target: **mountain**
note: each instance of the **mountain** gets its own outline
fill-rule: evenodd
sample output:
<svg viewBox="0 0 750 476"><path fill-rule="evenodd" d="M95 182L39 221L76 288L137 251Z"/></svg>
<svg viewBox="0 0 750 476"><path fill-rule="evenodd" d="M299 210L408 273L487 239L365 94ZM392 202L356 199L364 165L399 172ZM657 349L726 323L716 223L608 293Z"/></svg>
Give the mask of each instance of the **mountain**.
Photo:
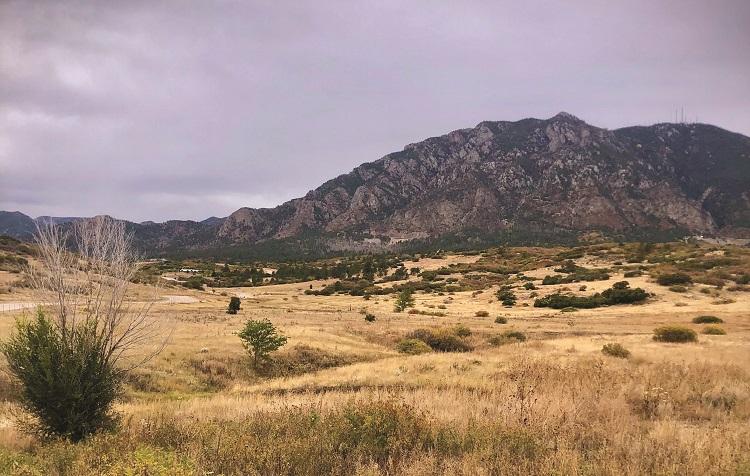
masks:
<svg viewBox="0 0 750 476"><path fill-rule="evenodd" d="M486 122L413 144L329 181L302 197L268 209L241 208L226 218L213 217L202 222L184 221L131 224L139 242L146 248L162 250L202 250L276 243L300 244L311 240L328 249L353 249L364 246L380 246L414 240L433 240L445 236L490 236L512 232L523 236L576 234L594 230L624 236L652 233L750 234L750 138L706 124L660 124L609 130L593 126L564 111L549 119L525 119L514 122Z"/></svg>
<svg viewBox="0 0 750 476"><path fill-rule="evenodd" d="M19 239L26 240L32 237L36 229L36 225L34 220L26 215L17 211L13 212L5 211L0 211L0 235L10 236Z"/></svg>

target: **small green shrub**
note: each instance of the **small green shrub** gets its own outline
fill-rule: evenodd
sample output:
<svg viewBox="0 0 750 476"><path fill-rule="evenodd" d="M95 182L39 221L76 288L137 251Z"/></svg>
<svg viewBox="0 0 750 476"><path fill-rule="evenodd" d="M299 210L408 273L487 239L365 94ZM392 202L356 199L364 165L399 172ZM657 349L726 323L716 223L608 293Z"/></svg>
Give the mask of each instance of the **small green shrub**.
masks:
<svg viewBox="0 0 750 476"><path fill-rule="evenodd" d="M722 328L718 326L707 326L703 328L702 333L708 335L726 335L726 331Z"/></svg>
<svg viewBox="0 0 750 476"><path fill-rule="evenodd" d="M689 275L682 273L671 273L667 274L662 274L657 277L657 284L664 286L681 285L692 284L692 279Z"/></svg>
<svg viewBox="0 0 750 476"><path fill-rule="evenodd" d="M493 346L499 346L514 343L522 342L526 341L526 335L519 331L508 331L499 335L493 336L488 339L488 343Z"/></svg>
<svg viewBox="0 0 750 476"><path fill-rule="evenodd" d="M268 361L270 352L278 350L281 347L286 344L287 340L285 336L278 334L276 327L267 319L265 320L248 320L242 330L238 333L238 337L242 340L245 347L252 356L254 367L257 367L260 361Z"/></svg>
<svg viewBox="0 0 750 476"><path fill-rule="evenodd" d="M497 298L501 302L503 306L512 306L516 304L517 298L511 289L508 289L508 287L504 287L503 289L499 290L496 294Z"/></svg>
<svg viewBox="0 0 750 476"><path fill-rule="evenodd" d="M521 342L526 341L527 339L526 335L522 332L518 331L508 331L502 334L502 335L507 338L517 340Z"/></svg>
<svg viewBox="0 0 750 476"><path fill-rule="evenodd" d="M179 283L184 287L189 289L202 290L205 283L204 277L199 276L192 276L186 280Z"/></svg>
<svg viewBox="0 0 750 476"><path fill-rule="evenodd" d="M497 324L505 324L508 322L507 318L502 316L497 316L499 317L496 317L494 322Z"/></svg>
<svg viewBox="0 0 750 476"><path fill-rule="evenodd" d="M689 328L678 326L663 326L654 330L653 340L660 342L668 342L677 343L694 342L698 341L696 332Z"/></svg>
<svg viewBox="0 0 750 476"><path fill-rule="evenodd" d="M477 311L475 314L476 317L487 317L489 316L489 312L487 311L481 310L483 311Z"/></svg>
<svg viewBox="0 0 750 476"><path fill-rule="evenodd" d="M605 300L606 304L610 305L619 304L630 304L645 301L648 297L648 293L641 288L630 288L628 281L621 281L613 284L611 288L602 292L601 295Z"/></svg>
<svg viewBox="0 0 750 476"><path fill-rule="evenodd" d="M602 348L602 352L603 354L619 358L627 358L632 354L625 347L618 343L607 343Z"/></svg>
<svg viewBox="0 0 750 476"><path fill-rule="evenodd" d="M699 316L692 319L692 322L696 324L716 324L723 323L723 320L715 316L703 315L704 316Z"/></svg>
<svg viewBox="0 0 750 476"><path fill-rule="evenodd" d="M406 354L413 355L417 355L433 351L432 350L431 347L423 341L419 339L410 338L401 339L398 343L396 347L399 352Z"/></svg>
<svg viewBox="0 0 750 476"><path fill-rule="evenodd" d="M412 294L412 290L407 288L400 292L395 303L394 308L394 312L400 312L404 311L407 307L413 307L415 302Z"/></svg>
<svg viewBox="0 0 750 476"><path fill-rule="evenodd" d="M470 329L467 326L460 324L455 327L454 331L456 336L463 337L467 337L471 335L472 333Z"/></svg>
<svg viewBox="0 0 750 476"><path fill-rule="evenodd" d="M122 374L112 363L102 349L102 341L94 325L86 321L68 328L66 333L40 311L34 320L17 322L15 332L8 341L2 344L1 350L7 360L10 373L20 381L22 388L20 399L21 407L37 418L29 429L43 438L62 437L77 442L101 430L111 429L117 421L112 407L121 390Z"/></svg>
<svg viewBox="0 0 750 476"><path fill-rule="evenodd" d="M365 314L364 320L368 322L375 322L376 320L376 316L373 314L368 312L368 313Z"/></svg>
<svg viewBox="0 0 750 476"><path fill-rule="evenodd" d="M537 289L534 283L532 282L527 282L522 286L527 290L533 290Z"/></svg>
<svg viewBox="0 0 750 476"><path fill-rule="evenodd" d="M436 351L443 352L467 352L473 350L473 347L462 338L456 335L456 329L425 329L417 329L406 336L408 339L417 339L423 341L431 348Z"/></svg>
<svg viewBox="0 0 750 476"><path fill-rule="evenodd" d="M677 285L673 285L668 288L671 292L683 293L687 292L687 288L685 286Z"/></svg>

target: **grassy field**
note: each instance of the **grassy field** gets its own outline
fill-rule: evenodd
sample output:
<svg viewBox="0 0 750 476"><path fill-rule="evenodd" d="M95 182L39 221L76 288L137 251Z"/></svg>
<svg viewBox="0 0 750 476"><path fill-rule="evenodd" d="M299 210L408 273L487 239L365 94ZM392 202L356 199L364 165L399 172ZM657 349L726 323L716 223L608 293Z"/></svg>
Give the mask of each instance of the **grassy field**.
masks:
<svg viewBox="0 0 750 476"><path fill-rule="evenodd" d="M152 311L170 340L164 352L129 377L126 394L118 407L122 417L119 431L77 444L35 441L16 426L13 383L0 373L0 474L131 474L136 475L273 474L582 474L600 475L673 474L750 474L750 293L742 278L750 269L750 252L747 248L681 245L651 247L610 244L581 250L554 248L493 250L480 255L450 255L404 262L405 269L438 270L457 287L435 292L415 292L415 306L406 312L394 313L396 293L361 296L308 294L336 280L235 288L208 288L204 291L137 285L132 299L159 298ZM652 294L644 303L562 310L534 307L534 299L560 291L582 296L603 291L622 279ZM289 340L268 365L254 371L236 333L247 319L270 319ZM459 338L472 351L405 354L396 351L399 341L420 328L451 334L460 324L471 332ZM587 271L607 269L610 279L545 285L540 282L568 259ZM653 341L653 329L667 325L681 325L698 332L698 342L677 344ZM726 335L708 335L692 319L705 314L720 318ZM692 278L682 289L657 284L658 275L683 272ZM33 301L27 290L17 287L0 295L0 303ZM0 312L0 337L10 334L15 318L31 311ZM601 353L607 343L620 343L631 353L627 359ZM517 300L513 306L502 306L495 293L503 286L513 290ZM236 316L225 313L229 296L240 296L243 307ZM0 283L12 283L19 275L2 271ZM508 331L521 332L526 340L499 338ZM375 315L374 323L364 320L366 312ZM513 273L497 272L500 267L513 268ZM401 283L421 281L416 275ZM382 289L395 283L375 284Z"/></svg>

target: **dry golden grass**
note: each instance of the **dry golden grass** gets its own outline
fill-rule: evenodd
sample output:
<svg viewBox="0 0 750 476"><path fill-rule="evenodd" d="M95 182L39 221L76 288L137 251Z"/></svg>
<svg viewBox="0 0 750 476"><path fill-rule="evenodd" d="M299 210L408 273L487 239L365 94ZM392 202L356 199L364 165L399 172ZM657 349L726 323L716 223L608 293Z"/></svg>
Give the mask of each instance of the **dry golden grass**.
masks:
<svg viewBox="0 0 750 476"><path fill-rule="evenodd" d="M504 309L494 296L497 286L478 292L415 294L416 310L445 313L445 317L393 312L394 295L363 297L304 295L306 289L324 286L325 281L250 288L217 289L201 292L173 288L160 290L161 295L193 296L198 302L159 302L152 310L162 324L174 332L166 350L131 378L125 400L118 406L124 420L119 434L98 437L81 445L40 443L24 436L14 427L11 401L0 405L0 470L12 474L210 474L533 474L748 474L750 470L750 293L712 288L710 293L699 292L703 285L692 286L687 293L672 293L646 275L626 280L657 295L646 303L565 312L533 307L532 291L516 290L518 305ZM290 340L275 358L291 366L254 373L235 333L246 319L269 318ZM395 352L395 343L414 328L455 326L458 322L472 329L473 352L405 355ZM653 328L673 323L700 330L690 319L707 313L722 318L727 336L699 335L698 344L664 344L652 341ZM606 289L622 278L621 272L608 281L537 287L540 295L566 287L574 291L586 283L586 294ZM453 256L405 264L434 270L451 263L475 263L478 256ZM486 340L511 328L527 334L527 342L491 347ZM602 355L603 344L618 341L633 354L626 360ZM242 296L242 309L238 315L226 315L227 295ZM588 257L577 261L588 267L611 267L614 259ZM7 336L18 313L0 314L0 335ZM524 273L537 279L554 273L550 267ZM302 372L292 365L302 354L312 359ZM154 289L139 285L135 299L146 299ZM0 295L0 301L24 300L26 294ZM364 311L376 314L376 322L365 322ZM506 316L508 324L495 324L496 316ZM729 304L712 304L723 297L733 299ZM488 311L489 317L476 317L477 311Z"/></svg>

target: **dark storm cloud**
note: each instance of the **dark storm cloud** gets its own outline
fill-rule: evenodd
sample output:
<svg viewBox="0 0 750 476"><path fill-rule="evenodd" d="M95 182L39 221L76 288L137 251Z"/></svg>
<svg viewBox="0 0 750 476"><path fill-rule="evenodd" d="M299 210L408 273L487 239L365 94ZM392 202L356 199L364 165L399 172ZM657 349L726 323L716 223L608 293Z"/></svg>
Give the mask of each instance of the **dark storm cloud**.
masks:
<svg viewBox="0 0 750 476"><path fill-rule="evenodd" d="M666 121L673 117L675 108L684 107L687 115L750 135L750 1L489 1L443 2L433 0L378 2L325 1L309 2L0 2L0 209L20 210L33 215L90 215L104 213L131 219L201 218L227 214L241 206L271 206L303 193L332 177L416 141L487 120L512 120L528 117L548 117L563 109L593 124L610 127Z"/></svg>

